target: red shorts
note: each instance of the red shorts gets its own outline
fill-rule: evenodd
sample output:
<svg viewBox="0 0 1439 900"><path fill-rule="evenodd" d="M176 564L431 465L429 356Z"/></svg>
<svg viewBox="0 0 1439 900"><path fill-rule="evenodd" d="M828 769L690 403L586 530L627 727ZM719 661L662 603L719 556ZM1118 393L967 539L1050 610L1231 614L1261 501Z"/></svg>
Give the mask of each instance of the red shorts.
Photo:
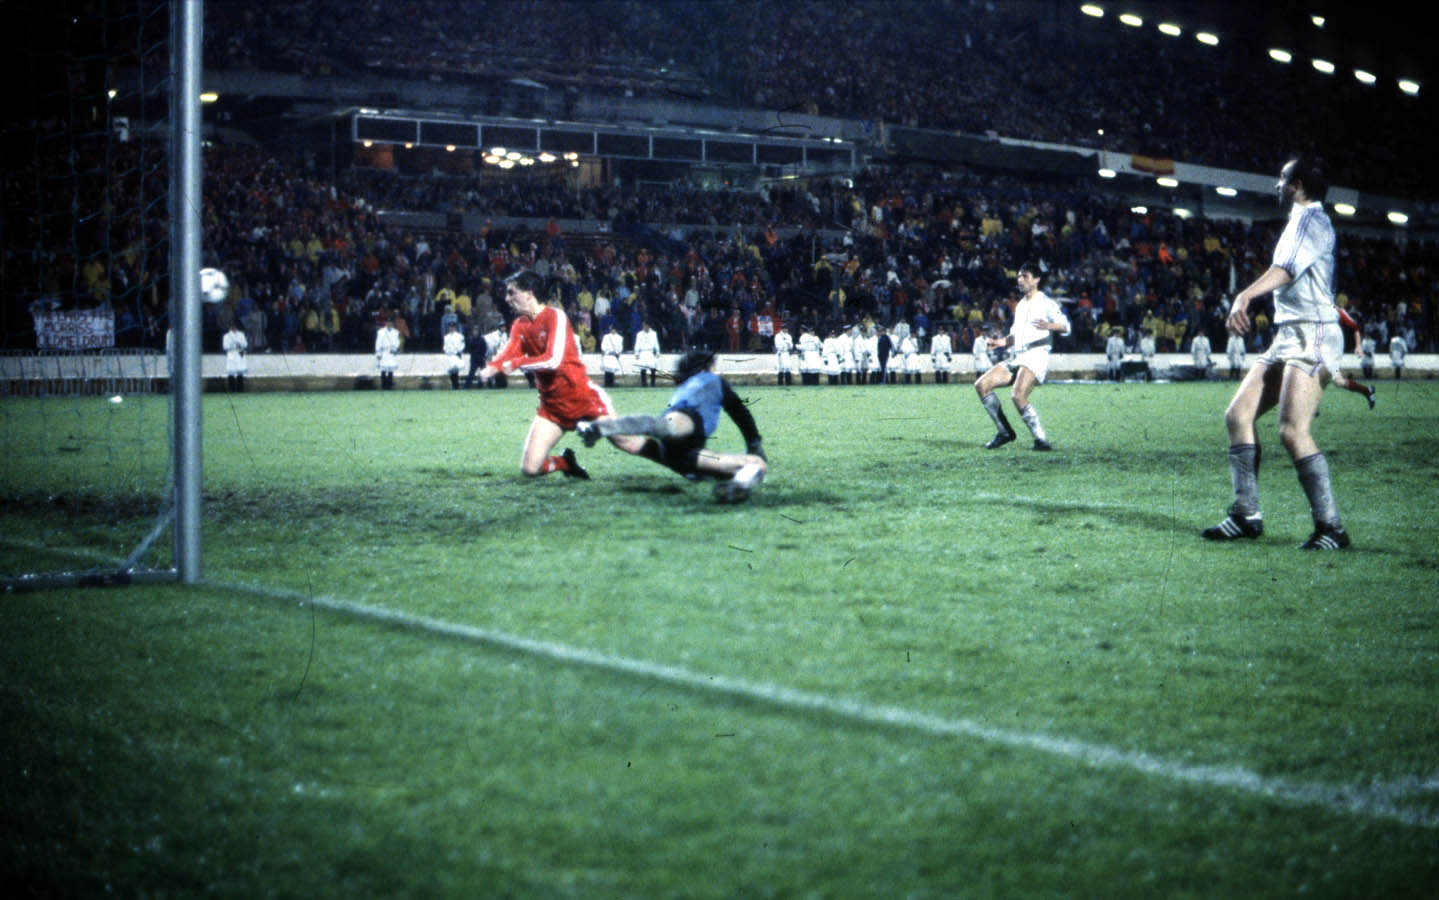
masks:
<svg viewBox="0 0 1439 900"><path fill-rule="evenodd" d="M603 389L586 380L582 383L557 384L556 389L541 395L541 401L537 411L538 416L556 424L566 431L573 430L578 421L595 419L614 415L613 403Z"/></svg>

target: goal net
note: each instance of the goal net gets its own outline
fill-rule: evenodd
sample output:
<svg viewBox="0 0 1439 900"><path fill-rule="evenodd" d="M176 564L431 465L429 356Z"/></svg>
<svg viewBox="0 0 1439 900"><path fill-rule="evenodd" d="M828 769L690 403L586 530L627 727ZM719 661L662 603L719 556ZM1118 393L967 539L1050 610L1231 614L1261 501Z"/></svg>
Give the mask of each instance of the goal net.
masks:
<svg viewBox="0 0 1439 900"><path fill-rule="evenodd" d="M170 201L170 4L161 0L18 0L6 3L7 19L27 23L25 39L11 41L11 113L0 127L0 153L4 154L0 251L0 573L6 590L68 577L78 581L126 580L173 569L171 542L156 539L169 515L174 481L166 333L169 327Z"/></svg>

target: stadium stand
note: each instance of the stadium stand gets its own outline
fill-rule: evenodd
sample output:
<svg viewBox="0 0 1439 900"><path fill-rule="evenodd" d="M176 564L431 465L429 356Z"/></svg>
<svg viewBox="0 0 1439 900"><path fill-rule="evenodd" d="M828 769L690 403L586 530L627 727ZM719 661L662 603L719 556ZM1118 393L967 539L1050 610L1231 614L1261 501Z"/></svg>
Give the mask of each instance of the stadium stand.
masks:
<svg viewBox="0 0 1439 900"><path fill-rule="evenodd" d="M950 324L964 353L977 328L1010 313L1014 265L1028 256L1046 261L1049 289L1083 313L1062 351L1097 352L1111 329L1156 331L1162 352L1182 352L1201 330L1220 348L1226 297L1265 267L1279 221L1186 217L1162 208L1137 212L1125 197L1100 191L1091 179L887 160L879 146L861 172L788 183L760 180L727 189L679 174L660 186L634 175L586 184L540 172L518 177L357 165L347 138L332 139L327 156L295 141L284 119L233 123L220 113L206 158L206 258L231 272L232 299L206 309L205 347L213 352L231 318L245 322L257 353L367 350L379 318L397 316L412 349L436 350L447 304L489 329L505 317L495 281L522 266L552 272L560 299L591 336L604 331L590 298L606 295L622 332L650 317L665 347L727 346L736 320L741 346L768 349L754 332L760 312L820 330L862 322ZM422 0L367 5L315 0L265 6L211 0L206 61L216 68L312 78L378 73L400 97L412 83L462 78L503 107L514 92L556 85L566 97L607 92L903 123L1048 141L1083 142L1103 123L1108 140L1153 153L1265 173L1277 167L1266 104L1329 90L1255 75L1255 66L1147 36L1141 77L1119 43L1045 23L1032 4L824 3L477 3L484 13L453 22L452 5ZM1419 354L1436 348L1434 243L1346 232L1337 273L1344 304L1366 328L1406 334ZM112 303L120 345L162 347L166 324L164 264L140 255L100 276L60 283L20 250L31 240L24 215L6 233L9 284L43 284L66 307ZM1422 152L1414 141L1355 142L1335 130L1391 128L1408 100L1372 94L1337 125L1321 103L1298 102L1341 180L1423 196L1430 168L1400 156ZM37 196L36 191L86 190L89 182L7 176L7 200L15 210L96 205L99 197ZM164 160L126 160L127 144L110 142L95 164L132 169L163 185ZM1227 105L1221 117L1200 110L1171 84L1208 83ZM26 294L7 295L7 346L23 346ZM163 226L158 218L112 225L131 238ZM945 40L919 40L917 22ZM163 247L156 235L136 246Z"/></svg>

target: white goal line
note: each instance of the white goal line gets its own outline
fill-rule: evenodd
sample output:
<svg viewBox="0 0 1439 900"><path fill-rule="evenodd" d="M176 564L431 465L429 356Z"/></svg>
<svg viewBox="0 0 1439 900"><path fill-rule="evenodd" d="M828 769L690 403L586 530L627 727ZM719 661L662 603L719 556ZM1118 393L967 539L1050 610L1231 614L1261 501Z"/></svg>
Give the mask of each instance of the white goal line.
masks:
<svg viewBox="0 0 1439 900"><path fill-rule="evenodd" d="M482 627L465 625L340 599L254 585L204 580L204 585L296 602L368 620L461 639L532 656L622 674L688 689L739 698L785 709L818 712L868 724L884 725L941 737L958 737L1070 759L1092 767L1129 770L1173 782L1237 791L1286 803L1431 829L1439 828L1439 809L1412 805L1416 794L1439 794L1439 775L1426 778L1412 777L1354 787L1288 781L1232 766L1188 764L1083 740L990 726L969 718L949 718L893 706L828 695L594 651L557 642L534 639Z"/></svg>

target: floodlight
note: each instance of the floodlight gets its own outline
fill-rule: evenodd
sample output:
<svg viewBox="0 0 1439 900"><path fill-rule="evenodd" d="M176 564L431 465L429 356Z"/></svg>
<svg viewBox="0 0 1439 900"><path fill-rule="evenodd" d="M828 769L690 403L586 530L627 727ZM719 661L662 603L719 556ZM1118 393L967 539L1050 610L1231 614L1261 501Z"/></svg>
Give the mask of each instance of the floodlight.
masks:
<svg viewBox="0 0 1439 900"><path fill-rule="evenodd" d="M1412 96L1418 96L1420 89L1420 83L1409 79L1399 79L1397 83L1401 91L1407 95Z"/></svg>
<svg viewBox="0 0 1439 900"><path fill-rule="evenodd" d="M1315 58L1311 61L1314 69L1324 74L1333 74L1335 70L1335 65L1331 62L1323 59Z"/></svg>
<svg viewBox="0 0 1439 900"><path fill-rule="evenodd" d="M1192 212L1185 208L1173 208L1173 214L1180 219L1188 219L1192 217Z"/></svg>
<svg viewBox="0 0 1439 900"><path fill-rule="evenodd" d="M1357 80L1363 84L1368 85L1374 85L1377 81L1377 77L1372 73L1365 70L1356 68L1354 71L1354 75Z"/></svg>
<svg viewBox="0 0 1439 900"><path fill-rule="evenodd" d="M1141 27L1143 24L1143 20L1140 16L1130 13L1125 13L1118 18L1121 23L1131 27Z"/></svg>
<svg viewBox="0 0 1439 900"><path fill-rule="evenodd" d="M1160 23L1157 27L1160 32L1166 35L1176 37L1180 36L1183 33L1181 27L1172 23L1164 22L1166 23Z"/></svg>
<svg viewBox="0 0 1439 900"><path fill-rule="evenodd" d="M1214 189L1219 195L1229 198L1237 196L1237 190L1231 187L1225 186L1218 186Z"/></svg>
<svg viewBox="0 0 1439 900"><path fill-rule="evenodd" d="M1325 26L1326 20L1324 16L1315 14L1317 15L1311 15L1311 23L1317 28L1322 28Z"/></svg>
<svg viewBox="0 0 1439 900"><path fill-rule="evenodd" d="M1398 211L1389 211L1386 217L1388 221L1395 225L1407 225L1409 218L1405 213Z"/></svg>
<svg viewBox="0 0 1439 900"><path fill-rule="evenodd" d="M1340 202L1334 204L1333 208L1336 213L1345 216L1352 216L1356 214L1357 210L1354 205L1347 203Z"/></svg>
<svg viewBox="0 0 1439 900"><path fill-rule="evenodd" d="M1217 46L1219 43L1219 37L1213 33L1200 31L1196 33L1196 40L1209 46Z"/></svg>
<svg viewBox="0 0 1439 900"><path fill-rule="evenodd" d="M1107 167L1099 169L1097 174L1102 178L1109 179L1115 178L1117 176L1117 172L1113 169Z"/></svg>
<svg viewBox="0 0 1439 900"><path fill-rule="evenodd" d="M1148 213L1148 208L1142 205L1132 206L1130 211L1135 214L1144 215Z"/></svg>
<svg viewBox="0 0 1439 900"><path fill-rule="evenodd" d="M1080 11L1084 14L1096 18L1101 18L1106 14L1103 8L1094 4L1085 4L1080 7Z"/></svg>
<svg viewBox="0 0 1439 900"><path fill-rule="evenodd" d="M1292 55L1289 51L1278 48L1270 48L1268 52L1269 57L1274 60L1281 63L1289 63L1292 59Z"/></svg>
<svg viewBox="0 0 1439 900"><path fill-rule="evenodd" d="M506 148L499 146L490 148L490 154L497 157L505 157L507 153Z"/></svg>
<svg viewBox="0 0 1439 900"><path fill-rule="evenodd" d="M1161 176L1156 179L1156 182L1159 186L1172 189L1178 187L1179 183L1177 179L1169 176Z"/></svg>

